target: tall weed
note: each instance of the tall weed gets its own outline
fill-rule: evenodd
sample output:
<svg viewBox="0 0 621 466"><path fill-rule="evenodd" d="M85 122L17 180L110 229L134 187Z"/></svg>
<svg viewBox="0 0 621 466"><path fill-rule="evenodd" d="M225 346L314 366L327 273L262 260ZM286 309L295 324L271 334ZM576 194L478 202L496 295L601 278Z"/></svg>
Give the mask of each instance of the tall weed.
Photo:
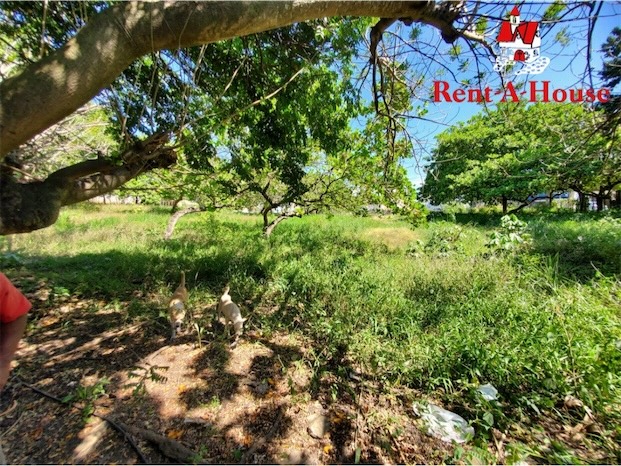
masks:
<svg viewBox="0 0 621 466"><path fill-rule="evenodd" d="M621 274L621 219L609 216L604 216L599 218L573 219L568 219L560 221L535 221L531 223L531 229L534 241L534 251L547 256L557 256L563 272L568 276L580 278L591 278L598 272L606 275L615 274Z"/></svg>

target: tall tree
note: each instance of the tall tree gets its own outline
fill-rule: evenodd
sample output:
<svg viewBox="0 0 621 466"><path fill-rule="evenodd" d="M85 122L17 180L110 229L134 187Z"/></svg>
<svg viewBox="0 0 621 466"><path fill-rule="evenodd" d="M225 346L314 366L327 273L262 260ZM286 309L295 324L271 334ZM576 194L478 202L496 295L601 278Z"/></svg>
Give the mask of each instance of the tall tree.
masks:
<svg viewBox="0 0 621 466"><path fill-rule="evenodd" d="M613 139L621 137L619 130L621 123L621 90L618 88L621 83L621 28L615 27L602 46L602 50L604 58L603 68L600 75L608 87L613 88L617 87L617 92L613 94L612 98L604 106L607 116L606 125L606 129L611 132L611 139ZM616 199L616 207L621 209L621 189L617 188ZM621 157L617 144L617 153L611 152L610 156ZM598 203L598 208L600 207L600 203Z"/></svg>
<svg viewBox="0 0 621 466"><path fill-rule="evenodd" d="M508 201L518 202L518 209L527 205L541 193L551 193L571 188L582 196L591 195L597 197L599 205L621 181L621 167L618 156L619 142L617 137L611 138L597 130L603 119L602 113L577 104L538 103L529 106L504 103L493 111L480 113L467 122L450 129L439 136L422 192L433 201L438 203L461 199L466 201L503 202L503 212L507 211Z"/></svg>
<svg viewBox="0 0 621 466"><path fill-rule="evenodd" d="M196 87L185 97L189 103L183 110L183 118L189 122L179 136L183 169L176 171L185 174L175 180L170 198L177 199L189 196L200 203L201 209L188 209L187 213L218 207L244 204L254 208L259 203L264 222L264 231L268 234L285 218L336 207L354 209L369 198L362 195L364 181L374 185L391 183L390 188L382 191L396 197L410 185L404 176L397 183L391 173L397 171L398 157L374 157L377 168L368 167L366 178L358 177L363 135L349 129L353 118L369 119L370 111L359 104L358 96L349 79L355 36L348 32L351 28L364 29L366 22L355 20L322 20L292 26L224 43L208 45L200 50L201 61L194 58L193 81ZM151 71L141 63L139 72L144 76L120 95L112 95L113 118L120 131L147 132L153 123L137 117L117 118L116 107L133 108L133 115L143 114L143 96L149 96ZM168 236L182 214L175 213L167 230ZM186 58L166 57L184 63ZM389 165L390 173L378 176ZM400 157L409 156L402 148ZM370 173L378 175L371 183ZM162 107L166 109L170 106L163 101ZM168 124L162 120L157 127ZM365 150L365 157L373 157Z"/></svg>
<svg viewBox="0 0 621 466"><path fill-rule="evenodd" d="M181 127L172 138L170 127L184 120L183 114L189 103L184 97L186 86L180 86L182 99L167 99L161 93L178 84L178 80L192 83L191 69L183 66L186 56L195 62L200 59L200 50L186 53L176 52L181 49L245 36L306 21L330 17L367 16L380 18L371 29L369 45L374 77L378 75L375 97L381 98L390 64L379 45L383 36L395 22L418 23L436 28L445 42L452 43L461 38L468 40L475 58L480 58L490 51L484 37L476 29L482 18L503 16L506 7L475 2L468 6L465 2L328 2L308 0L285 2L109 2L79 4L48 2L32 7L34 14L30 16L22 3L2 3L3 23L14 28L3 30L13 48L32 48L31 54L22 54L24 66L11 71L0 85L1 111L0 137L2 158L36 135L96 97L103 98L101 91L120 87L120 96L132 86L140 86L143 78L149 74L150 106L141 114L118 107L117 122L126 124L127 133L116 136L123 143L117 152L58 170L41 182L25 184L17 181L10 167L3 165L0 193L0 233L25 232L51 224L57 216L59 207L112 190L141 174L158 167L169 168L176 160L175 146L166 146L170 140L176 144ZM589 5L577 2L568 5L557 19L590 19L593 12ZM14 39L20 30L27 32L28 40L22 44ZM395 112L384 111L393 126L397 122ZM132 134L128 127L129 123L144 127ZM286 55L288 48L280 45L274 52ZM114 82L131 64L132 68L120 81ZM158 55L153 54L164 49L171 52ZM181 116L176 106L182 102ZM157 79L161 72L167 79ZM478 42L487 46L476 48Z"/></svg>
<svg viewBox="0 0 621 466"><path fill-rule="evenodd" d="M601 77L609 88L613 89L621 84L621 27L615 27L602 46L603 58L603 67L600 73ZM612 130L616 130L621 122L621 90L614 95L609 102L604 105L609 117L609 126Z"/></svg>

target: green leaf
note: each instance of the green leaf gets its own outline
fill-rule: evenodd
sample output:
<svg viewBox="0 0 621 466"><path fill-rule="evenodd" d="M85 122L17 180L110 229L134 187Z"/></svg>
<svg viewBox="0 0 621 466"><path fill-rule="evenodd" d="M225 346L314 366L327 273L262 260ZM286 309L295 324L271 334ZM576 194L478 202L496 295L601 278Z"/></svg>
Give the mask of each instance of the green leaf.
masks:
<svg viewBox="0 0 621 466"><path fill-rule="evenodd" d="M488 426L490 429L494 424L494 417L492 413L490 412L485 412L483 415L483 420L486 426Z"/></svg>

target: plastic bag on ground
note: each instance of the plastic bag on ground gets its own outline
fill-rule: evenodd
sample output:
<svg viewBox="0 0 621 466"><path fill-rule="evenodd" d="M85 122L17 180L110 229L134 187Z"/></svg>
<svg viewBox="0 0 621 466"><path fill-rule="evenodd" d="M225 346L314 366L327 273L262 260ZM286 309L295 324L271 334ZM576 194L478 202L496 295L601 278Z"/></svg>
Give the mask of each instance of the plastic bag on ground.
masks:
<svg viewBox="0 0 621 466"><path fill-rule="evenodd" d="M477 389L479 393L481 393L482 396L485 400L490 401L497 400L498 396L498 391L493 385L488 383L489 384L480 385Z"/></svg>
<svg viewBox="0 0 621 466"><path fill-rule="evenodd" d="M475 432L473 427L468 425L467 421L457 414L430 403L426 404L414 403L414 412L420 417L424 424L427 434L446 442L464 443L473 438Z"/></svg>

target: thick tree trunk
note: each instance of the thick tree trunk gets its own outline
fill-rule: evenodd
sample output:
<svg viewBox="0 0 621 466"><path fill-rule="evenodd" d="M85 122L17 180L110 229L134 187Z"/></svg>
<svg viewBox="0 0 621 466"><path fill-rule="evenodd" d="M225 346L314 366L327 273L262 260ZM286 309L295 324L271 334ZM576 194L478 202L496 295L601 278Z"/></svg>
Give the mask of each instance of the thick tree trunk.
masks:
<svg viewBox="0 0 621 466"><path fill-rule="evenodd" d="M28 232L51 225L57 220L60 210L63 205L64 189L55 183L46 182L37 182L22 184L16 182L10 174L5 173L0 176L0 233L4 235Z"/></svg>
<svg viewBox="0 0 621 466"><path fill-rule="evenodd" d="M284 220L284 218L282 217L277 217L274 221L269 224L266 228L264 228L263 232L266 237L270 237L276 227L280 222Z"/></svg>
<svg viewBox="0 0 621 466"><path fill-rule="evenodd" d="M614 204L614 207L618 209L621 209L621 190L616 190L616 196Z"/></svg>
<svg viewBox="0 0 621 466"><path fill-rule="evenodd" d="M163 49L174 49L205 44L264 31L311 19L336 16L363 16L400 19L406 22L420 22L436 26L448 43L471 32L457 30L453 23L462 11L462 2L368 1L337 1L291 0L287 1L201 2L122 2L114 4L95 16L71 39L62 47L41 60L25 68L23 72L0 82L0 154L2 158L21 144L71 113L90 100L111 83L133 61L144 54Z"/></svg>
<svg viewBox="0 0 621 466"><path fill-rule="evenodd" d="M578 200L578 208L579 212L587 212L588 208L588 197L585 193L578 191L577 192L579 197Z"/></svg>
<svg viewBox="0 0 621 466"><path fill-rule="evenodd" d="M261 212L263 220L263 232L265 233L268 228L270 224L269 219L269 214L271 211L271 209L269 209L263 208Z"/></svg>
<svg viewBox="0 0 621 466"><path fill-rule="evenodd" d="M177 210L178 205L183 199L183 197L179 197L173 201L173 204L171 208L170 214L173 215Z"/></svg>
<svg viewBox="0 0 621 466"><path fill-rule="evenodd" d="M516 213L520 211L526 207L530 205L530 203L523 203L521 204L515 208L507 212L508 214L512 214Z"/></svg>
<svg viewBox="0 0 621 466"><path fill-rule="evenodd" d="M505 215L507 214L508 204L508 200L506 196L503 196L502 199L502 209L503 215Z"/></svg>
<svg viewBox="0 0 621 466"><path fill-rule="evenodd" d="M142 173L157 168L166 168L177 162L174 150L163 146L168 142L168 135L158 134L152 136L145 141L137 143L133 148L122 154L122 164L117 165L106 159L100 158L89 160L64 168L53 173L44 181L25 183L18 182L8 168L4 168L0 174L0 235L28 232L50 226L57 220L61 207L81 202L112 191Z"/></svg>
<svg viewBox="0 0 621 466"><path fill-rule="evenodd" d="M283 221L288 218L299 217L301 217L301 215L296 213L297 214L291 214L281 215L279 216L267 225L264 224L263 232L266 237L269 237L273 232L277 225Z"/></svg>

